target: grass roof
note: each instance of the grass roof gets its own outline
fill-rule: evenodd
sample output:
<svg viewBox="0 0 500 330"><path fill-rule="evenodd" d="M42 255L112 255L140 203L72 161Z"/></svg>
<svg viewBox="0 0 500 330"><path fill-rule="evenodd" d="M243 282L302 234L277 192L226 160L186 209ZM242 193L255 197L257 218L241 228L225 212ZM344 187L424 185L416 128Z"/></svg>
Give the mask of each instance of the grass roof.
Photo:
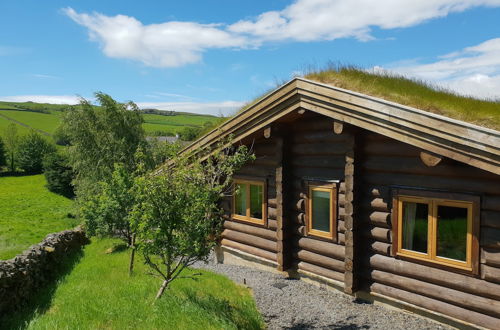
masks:
<svg viewBox="0 0 500 330"><path fill-rule="evenodd" d="M500 131L500 100L482 100L471 97L458 95L450 91L419 80L412 79L394 74L369 72L355 67L332 67L327 69L306 74L304 78L369 95L426 111L490 128Z"/></svg>

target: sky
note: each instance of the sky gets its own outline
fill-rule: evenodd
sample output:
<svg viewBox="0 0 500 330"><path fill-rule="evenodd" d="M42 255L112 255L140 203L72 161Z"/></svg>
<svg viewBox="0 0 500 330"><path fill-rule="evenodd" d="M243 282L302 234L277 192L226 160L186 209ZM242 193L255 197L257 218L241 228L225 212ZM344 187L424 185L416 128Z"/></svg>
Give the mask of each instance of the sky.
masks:
<svg viewBox="0 0 500 330"><path fill-rule="evenodd" d="M237 1L233 0L175 1L90 0L80 1L0 0L0 47L0 100L76 104L80 96L89 99L99 90L122 102L135 101L140 107L221 115L228 115L250 100L311 69L320 69L331 63L354 65L370 70L386 70L425 80L463 94L481 98L500 99L500 0L271 0Z"/></svg>

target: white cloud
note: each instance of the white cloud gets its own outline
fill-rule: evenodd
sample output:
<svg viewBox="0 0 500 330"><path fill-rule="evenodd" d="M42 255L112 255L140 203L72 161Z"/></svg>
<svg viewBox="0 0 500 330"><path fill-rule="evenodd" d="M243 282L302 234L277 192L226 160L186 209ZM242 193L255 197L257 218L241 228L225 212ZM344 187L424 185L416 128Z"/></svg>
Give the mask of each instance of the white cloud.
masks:
<svg viewBox="0 0 500 330"><path fill-rule="evenodd" d="M78 104L80 101L80 97L76 96L68 95L19 95L15 96L0 96L0 100L4 101L15 102L30 102L28 101L39 103L64 104L70 104L68 105Z"/></svg>
<svg viewBox="0 0 500 330"><path fill-rule="evenodd" d="M242 107L246 102L234 101L222 101L220 102L150 102L137 102L136 104L141 108L155 108L155 109L194 113L203 114L217 115L222 114L226 116L233 114L236 110Z"/></svg>
<svg viewBox="0 0 500 330"><path fill-rule="evenodd" d="M262 13L255 20L242 20L230 25L218 24L202 24L195 22L170 21L158 24L145 25L135 18L123 15L109 16L99 13L79 13L71 8L62 9L64 13L74 21L88 29L91 40L96 41L100 44L104 53L110 57L136 60L153 67L176 67L199 62L204 51L216 48L240 48L257 47L266 42L291 40L304 42L323 40L333 40L339 38L354 38L364 41L375 38L371 35L372 26L384 29L403 28L419 24L428 20L445 16L451 13L464 11L471 8L481 6L500 6L500 0L421 0L417 1L385 0L298 0L280 11L270 11Z"/></svg>
<svg viewBox="0 0 500 330"><path fill-rule="evenodd" d="M485 98L493 98L500 99L500 38L495 38L484 42L478 45L465 48L462 50L441 56L435 62L423 64L418 63L402 66L389 66L390 70L407 75L416 77L431 81L460 93Z"/></svg>
<svg viewBox="0 0 500 330"><path fill-rule="evenodd" d="M202 52L207 49L214 48L229 48L246 46L247 42L245 38L225 31L217 24L201 24L194 22L185 22L171 21L166 23L145 25L133 17L122 15L111 17L96 13L90 14L78 13L71 8L67 8L62 11L77 23L88 28L91 39L100 43L105 54L110 57L117 58L123 58L137 60L149 66L158 67L176 67L200 61Z"/></svg>
<svg viewBox="0 0 500 330"><path fill-rule="evenodd" d="M40 74L32 74L33 77L43 79L61 79L61 77L56 76L52 75Z"/></svg>
<svg viewBox="0 0 500 330"><path fill-rule="evenodd" d="M417 1L383 0L374 1L370 0L299 0L280 11L271 11L263 13L254 20L242 20L230 26L229 30L238 33L246 33L263 41L272 40L293 40L302 41L331 40L339 38L353 37L363 41L372 39L371 28L375 26L384 29L403 28L419 24L430 19L446 16L451 13L463 11L478 6L500 6L500 0L421 0Z"/></svg>

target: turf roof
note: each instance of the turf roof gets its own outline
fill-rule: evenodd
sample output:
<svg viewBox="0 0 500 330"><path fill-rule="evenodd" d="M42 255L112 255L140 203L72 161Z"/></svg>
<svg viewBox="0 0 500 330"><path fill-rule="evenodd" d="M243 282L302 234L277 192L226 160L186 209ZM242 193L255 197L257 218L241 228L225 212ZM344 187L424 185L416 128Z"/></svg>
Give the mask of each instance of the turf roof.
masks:
<svg viewBox="0 0 500 330"><path fill-rule="evenodd" d="M500 100L482 100L471 97L463 96L424 82L392 74L369 72L358 68L348 67L335 67L306 74L304 78L383 99L430 112L489 128L500 130Z"/></svg>

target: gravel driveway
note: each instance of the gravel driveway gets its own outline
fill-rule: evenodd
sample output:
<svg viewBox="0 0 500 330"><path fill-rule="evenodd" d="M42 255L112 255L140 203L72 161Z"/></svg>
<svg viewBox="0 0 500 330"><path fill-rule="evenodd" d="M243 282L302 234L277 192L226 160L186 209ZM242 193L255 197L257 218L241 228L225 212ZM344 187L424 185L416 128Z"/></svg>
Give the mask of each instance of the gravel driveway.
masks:
<svg viewBox="0 0 500 330"><path fill-rule="evenodd" d="M197 263L194 267L207 269L227 276L237 283L244 283L253 290L254 295L257 305L267 324L269 329L398 329L412 330L431 329L454 329L419 316L378 305L355 301L353 297L334 290L326 290L304 281L289 279L277 274L247 267L225 264L218 264L212 261L207 264Z"/></svg>

